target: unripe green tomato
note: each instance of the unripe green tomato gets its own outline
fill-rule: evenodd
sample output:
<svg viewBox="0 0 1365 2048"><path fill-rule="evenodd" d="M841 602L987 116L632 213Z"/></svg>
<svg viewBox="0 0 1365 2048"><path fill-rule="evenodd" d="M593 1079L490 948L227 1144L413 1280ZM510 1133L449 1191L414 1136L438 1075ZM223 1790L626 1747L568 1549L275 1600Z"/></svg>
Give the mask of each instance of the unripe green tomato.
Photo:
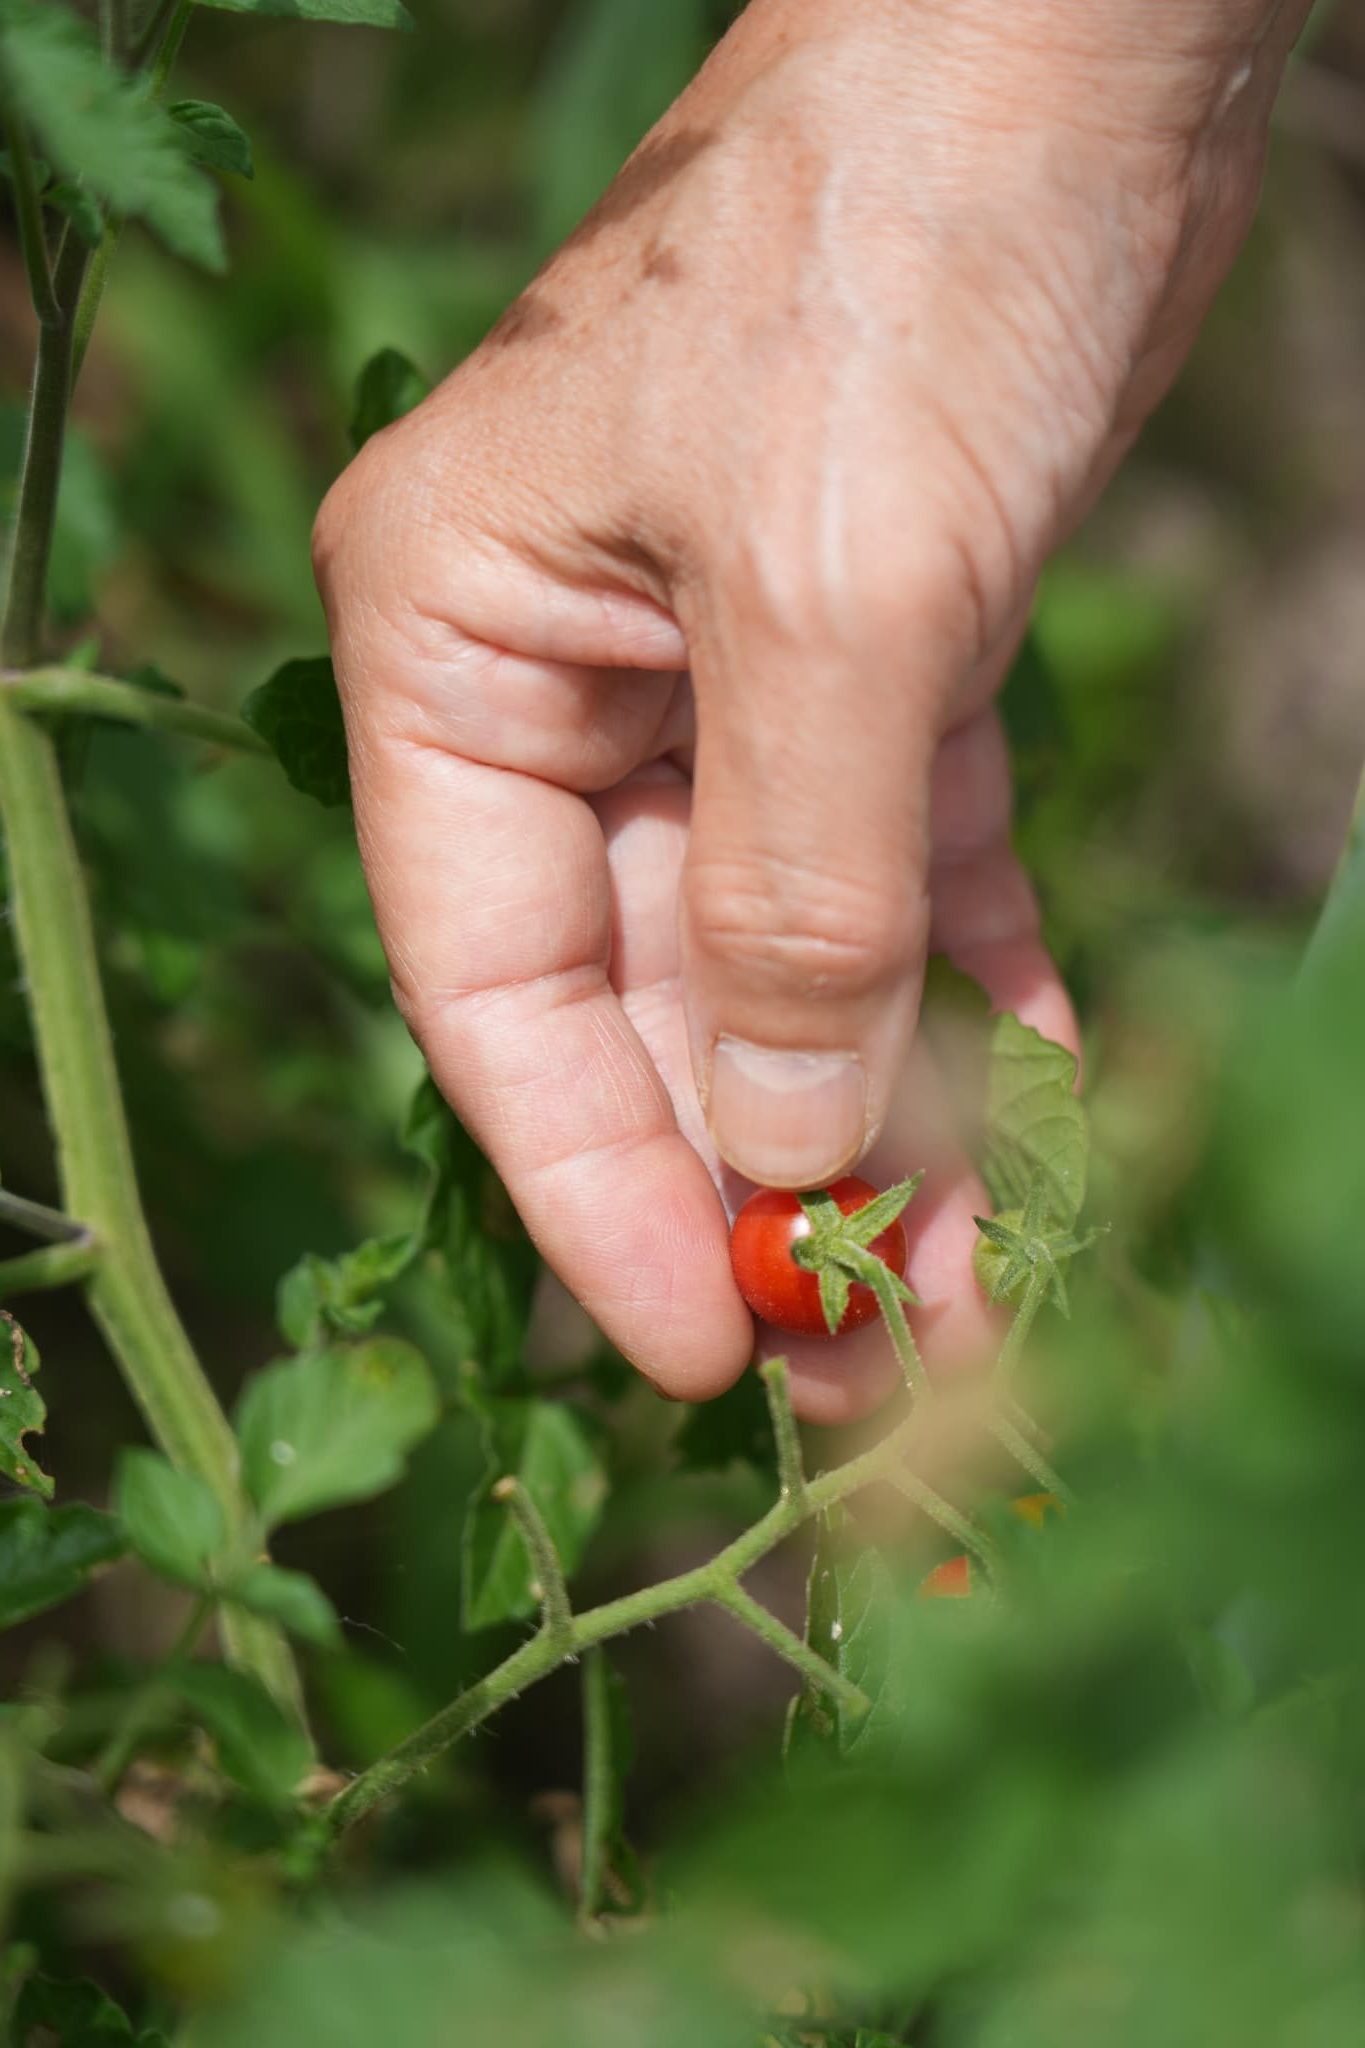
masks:
<svg viewBox="0 0 1365 2048"><path fill-rule="evenodd" d="M989 1300L997 1299L994 1290L1008 1262L1009 1254L983 1234L979 1233L973 1251L973 1269L976 1280ZM1001 1213L993 1219L1006 1228L1017 1230L1022 1226L1023 1212L1020 1208L1012 1208ZM1015 1295L1021 1290L1017 1282L1010 1294Z"/></svg>

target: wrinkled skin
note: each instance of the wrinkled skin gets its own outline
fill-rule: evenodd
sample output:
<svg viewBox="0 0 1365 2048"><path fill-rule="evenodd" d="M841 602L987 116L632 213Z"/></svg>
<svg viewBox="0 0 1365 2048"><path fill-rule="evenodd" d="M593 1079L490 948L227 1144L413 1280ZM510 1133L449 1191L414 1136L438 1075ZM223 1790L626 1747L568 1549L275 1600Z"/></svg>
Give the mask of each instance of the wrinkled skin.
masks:
<svg viewBox="0 0 1365 2048"><path fill-rule="evenodd" d="M1028 1022L1074 1046L1071 1007L1040 942L1035 897L1009 849L1010 781L994 699L1045 558L1090 506L1180 364L1252 215L1270 107L1303 0L756 0L595 210L476 353L416 412L368 445L325 502L315 544L349 728L359 836L398 1000L446 1093L495 1161L545 1255L604 1328L665 1393L703 1399L737 1378L754 1337L727 1260L726 1219L751 1184L812 1185L857 1161L877 1185L929 1168L906 1218L919 1338L931 1364L971 1358L991 1334L971 1273L972 1213L984 1204L914 1025L927 948L943 951ZM872 1327L833 1344L788 1345L799 1411L824 1422L868 1413L896 1381L885 1337ZM805 1055L791 1071L724 1051L732 1043Z"/></svg>

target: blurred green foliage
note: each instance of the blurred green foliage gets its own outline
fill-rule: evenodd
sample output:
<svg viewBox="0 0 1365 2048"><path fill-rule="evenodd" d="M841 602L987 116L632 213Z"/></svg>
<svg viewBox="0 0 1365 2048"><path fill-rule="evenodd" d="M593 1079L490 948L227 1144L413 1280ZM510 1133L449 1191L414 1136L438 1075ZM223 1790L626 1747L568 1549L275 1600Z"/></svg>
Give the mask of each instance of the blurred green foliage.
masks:
<svg viewBox="0 0 1365 2048"><path fill-rule="evenodd" d="M583 1833L577 1693L556 1679L438 1764L321 1872L320 1842L289 1802L306 1757L290 1721L232 1671L172 1659L163 1683L146 1677L179 1622L175 1593L113 1577L9 1636L0 1740L0 1891L14 1908L0 1990L16 2041L423 2042L923 2044L923 2048L1353 2048L1365 2029L1362 1528L1361 1040L1365 915L1353 862L1300 972L1313 901L1275 868L1256 818L1208 770L1194 705L1215 598L1256 541L1297 521L1310 454L1246 432L1249 337L1262 335L1320 166L1295 144L1222 313L1129 487L1138 502L1176 475L1217 529L1204 550L1099 531L1052 568L1004 704L1020 761L1020 835L1087 1027L1093 1215L1115 1229L1073 1276L1073 1320L1041 1322L1028 1377L1080 1504L1038 1530L1002 1515L1008 1597L928 1603L913 1592L935 1546L820 1557L812 1639L875 1699L861 1731L824 1741L804 1695L783 1763L771 1684L696 1616L622 1648L638 1741L609 1744L607 1809L644 1850L657 1917L609 1941L581 1937L569 1910ZM534 1602L531 1562L485 1490L513 1468L577 1565L585 1597L609 1596L703 1555L767 1506L771 1449L754 1379L712 1408L673 1419L603 1354L567 1367L532 1319L533 1256L491 1175L431 1095L393 1012L345 806L324 812L255 760L209 764L161 737L92 725L68 744L67 778L97 911L125 1081L158 1242L216 1380L228 1395L285 1340L304 1355L257 1378L238 1415L263 1521L388 1494L282 1532L280 1569L252 1596L326 1644L333 1596L346 1645L311 1654L309 1696L323 1755L360 1770L515 1644ZM307 563L312 510L356 437L474 345L682 83L730 10L698 0L451 0L411 38L204 13L196 18L177 86L224 103L249 136L256 177L224 190L230 284L185 269L131 231L120 246L64 472L52 607L75 659L98 621L100 664L126 674L146 663L227 707L324 642ZM6 1621L40 1613L128 1543L163 1580L212 1585L220 1532L168 1560L152 1501L104 1517L116 1444L138 1433L98 1345L67 1297L23 1305L47 1359L45 1456L62 1503L0 1502ZM0 1173L35 1197L53 1190L20 985L0 926ZM126 1785L123 1822L95 1829L80 1788L134 1711L160 1759ZM6 316L0 477L17 466L29 332ZM30 1375L6 1381L6 1472L45 1418ZM65 1889L62 1842L97 1832L96 1870ZM419 367L374 378L357 410L356 375L382 349ZM369 1411L374 1344L403 1392ZM20 1829L32 1881L11 1895Z"/></svg>

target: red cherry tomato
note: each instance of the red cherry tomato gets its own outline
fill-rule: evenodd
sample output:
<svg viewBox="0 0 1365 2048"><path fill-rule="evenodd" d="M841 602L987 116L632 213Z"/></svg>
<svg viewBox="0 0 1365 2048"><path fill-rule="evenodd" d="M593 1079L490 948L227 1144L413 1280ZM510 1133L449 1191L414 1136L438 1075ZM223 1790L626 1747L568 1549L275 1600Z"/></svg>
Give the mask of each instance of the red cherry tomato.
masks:
<svg viewBox="0 0 1365 2048"><path fill-rule="evenodd" d="M755 1315L789 1333L818 1337L830 1336L822 1308L817 1275L799 1266L791 1256L791 1245L810 1232L810 1223L795 1192L761 1189L744 1204L733 1223L730 1242L732 1267L739 1290ZM872 1241L869 1249L899 1277L904 1277L908 1243L899 1219ZM832 1184L828 1191L846 1216L872 1201L878 1191L860 1178L847 1175ZM840 1335L873 1319L879 1311L871 1288L854 1282L838 1331Z"/></svg>

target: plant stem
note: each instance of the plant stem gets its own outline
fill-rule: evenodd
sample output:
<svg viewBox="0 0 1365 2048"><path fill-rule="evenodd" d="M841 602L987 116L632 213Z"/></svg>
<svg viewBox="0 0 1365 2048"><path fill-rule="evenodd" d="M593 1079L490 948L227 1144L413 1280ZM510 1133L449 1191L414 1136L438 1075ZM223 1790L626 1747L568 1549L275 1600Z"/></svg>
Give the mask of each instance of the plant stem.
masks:
<svg viewBox="0 0 1365 2048"><path fill-rule="evenodd" d="M50 1244L0 1263L0 1302L19 1294L51 1290L79 1282L89 1277L98 1261L99 1248L92 1238Z"/></svg>
<svg viewBox="0 0 1365 2048"><path fill-rule="evenodd" d="M918 1399L930 1392L929 1382L904 1310L888 1268L871 1253L868 1266L860 1276L872 1288L911 1396Z"/></svg>
<svg viewBox="0 0 1365 2048"><path fill-rule="evenodd" d="M93 1777L106 1797L112 1797L167 1693L167 1680L191 1657L216 1605L211 1595L199 1596L184 1626L160 1667L135 1691L93 1768Z"/></svg>
<svg viewBox="0 0 1365 2048"><path fill-rule="evenodd" d="M33 306L41 327L56 327L60 321L60 310L54 289L43 228L41 203L36 174L23 121L0 94L0 123L9 153L17 221Z"/></svg>
<svg viewBox="0 0 1365 2048"><path fill-rule="evenodd" d="M70 389L71 319L67 309L79 293L87 257L78 237L69 232L64 237L53 280L57 306L57 319L41 324L11 544L8 579L0 637L0 660L13 667L29 667L37 658L41 639L47 578L61 469Z"/></svg>
<svg viewBox="0 0 1365 2048"><path fill-rule="evenodd" d="M898 1470L889 1475L891 1483L909 1501L976 1557L985 1569L994 1576L998 1563L997 1553L989 1538L966 1516L908 1471Z"/></svg>
<svg viewBox="0 0 1365 2048"><path fill-rule="evenodd" d="M543 1627L547 1636L563 1646L571 1642L572 1614L562 1565L549 1530L528 1490L514 1477L509 1475L496 1482L491 1490L492 1498L506 1506L522 1537L534 1573L533 1590L542 1607Z"/></svg>
<svg viewBox="0 0 1365 2048"><path fill-rule="evenodd" d="M870 1710L870 1703L863 1691L836 1671L799 1636L748 1595L736 1582L718 1588L710 1596L713 1603L731 1613L799 1672L807 1682L858 1719Z"/></svg>
<svg viewBox="0 0 1365 2048"><path fill-rule="evenodd" d="M583 1712L583 1843L579 1890L579 1916L585 1924L597 1920L602 1910L609 1838L613 1831L616 1798L610 1704L611 1673L604 1651L593 1647L583 1658L581 1689Z"/></svg>
<svg viewBox="0 0 1365 2048"><path fill-rule="evenodd" d="M27 712L53 716L80 715L96 716L184 735L239 751L268 755L268 745L240 718L83 669L53 665L15 672L0 678L0 689Z"/></svg>
<svg viewBox="0 0 1365 2048"><path fill-rule="evenodd" d="M1004 1416L996 1414L988 1426L1000 1444L1015 1460L1044 1490L1053 1494L1060 1502L1074 1502L1074 1494L1040 1451Z"/></svg>
<svg viewBox="0 0 1365 2048"><path fill-rule="evenodd" d="M174 1462L202 1476L221 1501L233 1532L245 1542L246 1515L239 1487L237 1444L176 1314L155 1257L139 1195L98 966L90 909L52 740L0 689L0 818L7 849L10 901L65 1206L98 1238L103 1252L89 1280L88 1301L153 1435ZM0 658L11 667L30 668L38 657L69 394L72 319L87 261L78 237L67 232L53 276L61 323L41 329L0 640ZM298 1679L282 1634L254 1617L234 1616L227 1626L230 1648L283 1699L298 1708Z"/></svg>
<svg viewBox="0 0 1365 2048"><path fill-rule="evenodd" d="M47 1206L0 1189L0 1221L41 1239L52 1242L68 1242L90 1236L87 1225Z"/></svg>
<svg viewBox="0 0 1365 2048"><path fill-rule="evenodd" d="M340 1834L530 1684L547 1675L565 1659L682 1608L722 1599L738 1579L800 1526L894 1470L911 1447L917 1420L912 1414L871 1449L808 1482L799 1498L780 1499L761 1519L739 1535L708 1563L573 1617L567 1652L541 1631L351 1783L326 1809L329 1829ZM748 1611L737 1617L750 1623Z"/></svg>
<svg viewBox="0 0 1365 2048"><path fill-rule="evenodd" d="M784 1358L774 1358L765 1362L760 1371L766 1394L776 1450L780 1494L783 1499L799 1499L806 1485L799 1434L790 1396L787 1363Z"/></svg>
<svg viewBox="0 0 1365 2048"><path fill-rule="evenodd" d="M995 1377L998 1386L1003 1390L1018 1363L1026 1339L1048 1292L1048 1277L1036 1267L1028 1275L1023 1295L1013 1316L996 1360Z"/></svg>

